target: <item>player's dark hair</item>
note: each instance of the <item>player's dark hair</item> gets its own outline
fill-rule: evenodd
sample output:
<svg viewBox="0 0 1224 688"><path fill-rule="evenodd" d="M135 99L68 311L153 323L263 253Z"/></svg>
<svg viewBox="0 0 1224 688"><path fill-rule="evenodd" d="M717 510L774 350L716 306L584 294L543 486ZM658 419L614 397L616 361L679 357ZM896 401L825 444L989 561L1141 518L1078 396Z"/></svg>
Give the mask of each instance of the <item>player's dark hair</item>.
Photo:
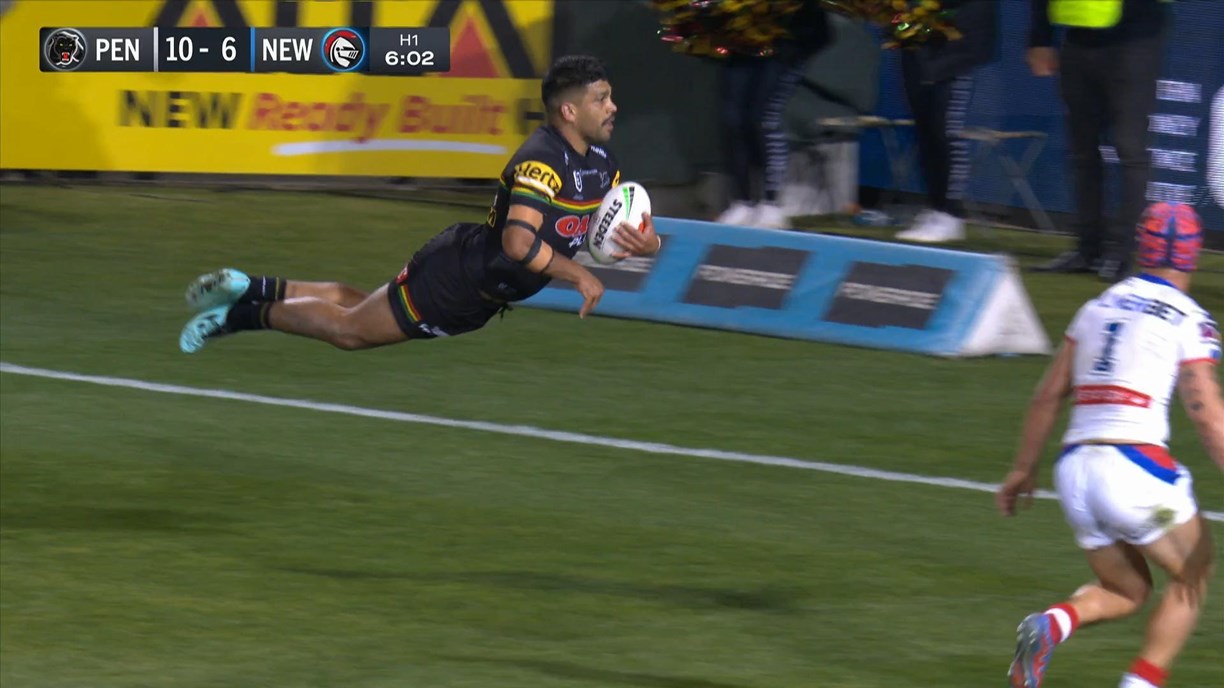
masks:
<svg viewBox="0 0 1224 688"><path fill-rule="evenodd" d="M554 62L543 79L541 89L542 100L547 110L551 111L558 107L566 95L574 89L583 88L592 83L607 79L607 73L602 61L595 57L586 55L567 55L559 58Z"/></svg>

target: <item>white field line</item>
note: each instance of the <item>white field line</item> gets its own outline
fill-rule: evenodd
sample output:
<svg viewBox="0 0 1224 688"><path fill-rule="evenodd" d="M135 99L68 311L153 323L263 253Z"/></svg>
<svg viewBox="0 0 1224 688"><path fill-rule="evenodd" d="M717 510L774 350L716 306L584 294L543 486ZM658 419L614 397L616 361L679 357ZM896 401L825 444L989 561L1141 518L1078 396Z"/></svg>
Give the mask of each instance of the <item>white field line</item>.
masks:
<svg viewBox="0 0 1224 688"><path fill-rule="evenodd" d="M593 446L598 446L656 454L682 456L807 470L895 482L910 483L993 493L997 486L990 483L881 470L858 466L806 460L787 457L688 447L553 430L524 425L512 425L489 422L460 420L436 416L372 409L355 406L258 395L226 390L208 389L105 376L85 375L0 362L0 373L69 381L167 394L228 400L425 425L439 426ZM1224 512L1203 511L1209 520L1224 522ZM1038 490L1037 497L1052 500L1056 495L1050 490Z"/></svg>

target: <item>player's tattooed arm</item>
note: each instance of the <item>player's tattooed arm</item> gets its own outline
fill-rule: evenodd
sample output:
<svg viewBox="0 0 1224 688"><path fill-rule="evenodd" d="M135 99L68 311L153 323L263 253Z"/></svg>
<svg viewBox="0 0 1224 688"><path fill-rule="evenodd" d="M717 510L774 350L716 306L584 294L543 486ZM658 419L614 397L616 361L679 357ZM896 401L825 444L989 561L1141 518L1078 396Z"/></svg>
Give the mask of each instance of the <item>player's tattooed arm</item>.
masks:
<svg viewBox="0 0 1224 688"><path fill-rule="evenodd" d="M1221 391L1215 364L1209 361L1196 361L1184 365L1179 373L1178 384L1178 391L1188 416L1193 423L1205 448L1215 463L1224 471L1224 401L1221 397Z"/></svg>

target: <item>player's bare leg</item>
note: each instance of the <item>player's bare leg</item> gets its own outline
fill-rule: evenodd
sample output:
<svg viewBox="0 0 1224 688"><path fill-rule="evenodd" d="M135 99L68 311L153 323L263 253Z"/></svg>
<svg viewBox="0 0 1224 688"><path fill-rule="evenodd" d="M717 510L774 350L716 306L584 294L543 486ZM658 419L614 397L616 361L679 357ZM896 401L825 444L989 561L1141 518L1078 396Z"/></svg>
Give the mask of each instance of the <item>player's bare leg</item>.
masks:
<svg viewBox="0 0 1224 688"><path fill-rule="evenodd" d="M1053 648L1065 640L1081 625L1124 618L1140 611L1150 596L1153 586L1148 560L1169 572L1170 579L1160 602L1149 618L1143 647L1121 684L1127 688L1148 688L1162 685L1173 663L1195 628L1206 591L1206 581L1212 566L1214 553L1209 531L1198 517L1173 529L1154 543L1141 547L1120 543L1088 552L1086 557L1098 580L1080 588L1071 598L1038 614L1030 615L1021 625L1021 641L1009 675L1012 685L1021 688L1039 688Z"/></svg>
<svg viewBox="0 0 1224 688"><path fill-rule="evenodd" d="M314 297L349 307L357 305L368 296L367 292L348 285L336 282L314 282L290 280L272 276L251 276L232 268L225 268L199 277L188 286L185 300L192 311L199 312L222 305L244 302L268 302L300 297Z"/></svg>
<svg viewBox="0 0 1224 688"><path fill-rule="evenodd" d="M1123 618L1138 612L1150 597L1153 585L1150 569L1141 552L1134 546L1124 543L1117 543L1110 546L1086 552L1086 557L1090 567L1097 576L1097 580L1081 587L1066 603L1075 609L1080 625Z"/></svg>
<svg viewBox="0 0 1224 688"><path fill-rule="evenodd" d="M315 296L294 297L267 305L263 317L266 328L324 341L344 350L360 350L402 342L408 339L394 317L387 294L388 285L384 285L355 305L347 307L338 302ZM353 292L328 290L327 295L351 298Z"/></svg>
<svg viewBox="0 0 1224 688"><path fill-rule="evenodd" d="M368 297L369 293L349 285L337 282L319 282L287 281L283 300L302 298L313 298L336 304L346 308L356 307Z"/></svg>
<svg viewBox="0 0 1224 688"><path fill-rule="evenodd" d="M189 285L186 295L188 306L199 312L184 328L180 336L180 347L184 352L193 353L203 347L206 340L245 330L273 329L323 340L345 350L369 348L406 340L390 309L385 286L372 295L349 285L336 282L306 282L268 276L249 276L239 270L227 268L199 277Z"/></svg>
<svg viewBox="0 0 1224 688"><path fill-rule="evenodd" d="M1121 542L1085 553L1097 580L1080 588L1067 600L1025 618L1017 630L1017 651L1008 675L1012 688L1040 688L1054 648L1067 640L1080 625L1120 618L1133 614L1142 608L1151 592L1152 582L1150 571L1141 553L1133 546Z"/></svg>
<svg viewBox="0 0 1224 688"><path fill-rule="evenodd" d="M1195 628L1206 596L1207 581L1213 567L1214 549L1209 530L1200 516L1174 528L1159 540L1140 549L1148 558L1169 573L1169 579L1159 604L1148 619L1143 646L1122 685L1144 686L1161 684Z"/></svg>

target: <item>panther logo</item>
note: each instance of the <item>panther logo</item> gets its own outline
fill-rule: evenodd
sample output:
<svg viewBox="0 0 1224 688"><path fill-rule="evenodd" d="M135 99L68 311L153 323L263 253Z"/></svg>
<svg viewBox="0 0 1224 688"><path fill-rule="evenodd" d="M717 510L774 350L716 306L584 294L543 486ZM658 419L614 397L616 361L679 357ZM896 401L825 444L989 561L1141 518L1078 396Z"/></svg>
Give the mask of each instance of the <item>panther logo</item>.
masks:
<svg viewBox="0 0 1224 688"><path fill-rule="evenodd" d="M71 71L80 67L87 55L87 43L84 35L79 30L67 28L54 30L48 37L44 45L44 51L45 59L52 68L61 71Z"/></svg>

